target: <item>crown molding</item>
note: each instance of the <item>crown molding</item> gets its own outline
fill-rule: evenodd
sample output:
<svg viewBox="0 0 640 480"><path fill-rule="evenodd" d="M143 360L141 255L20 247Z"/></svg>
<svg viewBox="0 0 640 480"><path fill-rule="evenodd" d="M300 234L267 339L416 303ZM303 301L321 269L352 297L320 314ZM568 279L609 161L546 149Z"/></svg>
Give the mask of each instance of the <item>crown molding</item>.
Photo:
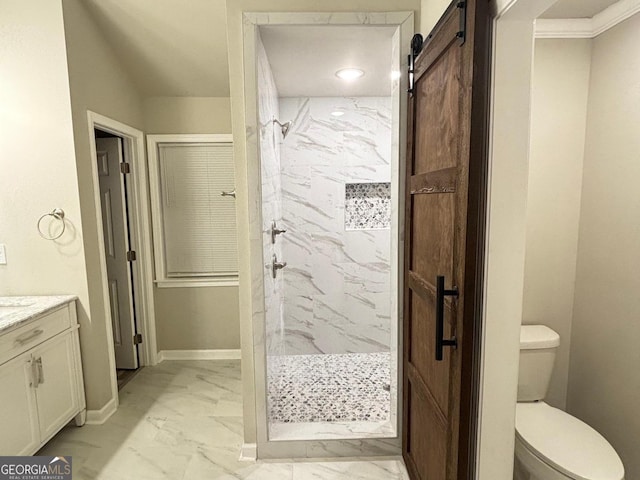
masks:
<svg viewBox="0 0 640 480"><path fill-rule="evenodd" d="M535 22L535 38L593 38L593 18L578 18L576 19L537 19Z"/></svg>
<svg viewBox="0 0 640 480"><path fill-rule="evenodd" d="M593 38L601 34L637 13L640 12L640 0L620 0L604 10L600 12L591 18L555 19L537 19L535 23L535 38Z"/></svg>
<svg viewBox="0 0 640 480"><path fill-rule="evenodd" d="M640 0L620 0L595 16L593 17L594 23L594 37L604 32L632 16L640 11Z"/></svg>

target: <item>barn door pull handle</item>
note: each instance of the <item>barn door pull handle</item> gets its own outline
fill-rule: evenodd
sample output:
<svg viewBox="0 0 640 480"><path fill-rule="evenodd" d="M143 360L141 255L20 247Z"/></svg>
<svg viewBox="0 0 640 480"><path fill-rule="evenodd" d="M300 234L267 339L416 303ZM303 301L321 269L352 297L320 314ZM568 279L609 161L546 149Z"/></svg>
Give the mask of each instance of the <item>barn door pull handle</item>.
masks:
<svg viewBox="0 0 640 480"><path fill-rule="evenodd" d="M436 283L436 342L435 357L436 361L443 361L443 347L448 346L455 348L457 347L457 339L454 337L450 339L444 339L444 310L445 296L449 296L458 297L459 293L456 286L449 290L445 289L445 276L437 276Z"/></svg>

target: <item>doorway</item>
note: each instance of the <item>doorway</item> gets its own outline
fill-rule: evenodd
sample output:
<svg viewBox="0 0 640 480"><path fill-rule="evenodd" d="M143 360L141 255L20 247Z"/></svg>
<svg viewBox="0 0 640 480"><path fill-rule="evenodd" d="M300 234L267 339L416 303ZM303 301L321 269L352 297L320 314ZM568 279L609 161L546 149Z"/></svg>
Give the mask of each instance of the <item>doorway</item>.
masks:
<svg viewBox="0 0 640 480"><path fill-rule="evenodd" d="M260 240L258 249L251 246L251 287L256 304L253 314L256 382L257 448L259 457L310 456L319 451L333 456L358 451L358 455L396 455L400 453L399 422L401 411L400 325L402 320L400 271L403 191L404 121L406 78L403 63L413 31L413 13L391 12L363 23L359 14L345 14L329 21L308 15L288 13L275 25L257 14L244 13L251 27L247 29L244 46L249 70L258 74L245 77L248 127L260 132L257 142L248 143L249 184L260 186L249 190L249 204L258 206L251 213L250 238ZM290 45L298 46L297 52L308 67L292 69L285 59ZM354 73L361 79L345 83L341 75ZM357 44L363 37L363 55L356 55ZM239 198L243 198L245 185L238 181ZM338 47L330 48L333 41L345 37ZM250 401L254 392L245 392L245 401ZM332 57L344 56L340 62L330 61ZM380 69L370 64L379 58ZM350 67L363 71L342 72Z"/></svg>
<svg viewBox="0 0 640 480"><path fill-rule="evenodd" d="M149 211L148 180L146 167L143 132L110 118L88 111L89 138L92 162L94 202L98 230L99 246L103 300L107 339L109 346L109 363L111 371L111 388L114 407L118 406L118 387L123 385L143 366L157 364L157 352L155 326L155 310L153 300L153 271L152 246ZM116 250L116 224L120 229L118 249L124 252L125 268L120 265L119 281L113 281L116 273L111 261L110 248ZM106 195L106 169L114 171L109 196L120 198L119 204L111 201L110 213L103 208L102 198ZM109 163L103 152L111 152L113 166ZM129 288L117 289L119 282L126 284ZM114 216L115 207L122 213L118 216ZM118 298L112 300L113 292L117 292ZM122 316L128 323L121 321ZM126 301L120 302L122 296ZM116 312L112 317L112 310Z"/></svg>
<svg viewBox="0 0 640 480"><path fill-rule="evenodd" d="M392 26L261 26L258 39L259 144L261 162L263 257L269 266L264 272L264 279L269 438L281 440L325 438L392 438L396 436L397 369L392 368L391 356L397 355L397 312L391 310L398 293L391 283L397 276L397 253L391 241L398 236L398 190L390 188L392 177L398 177L398 164L392 156L393 131L392 98L394 91L392 44L396 29ZM304 52L315 50L313 62ZM341 70L351 65L359 70ZM306 58L310 65L299 68Z"/></svg>
<svg viewBox="0 0 640 480"><path fill-rule="evenodd" d="M118 389L122 388L135 374L139 367L138 350L136 346L141 341L137 328L135 304L134 281L131 265L135 258L136 252L131 248L130 223L130 210L127 178L130 173L130 164L125 157L122 137L95 128L96 158L100 193L103 233L103 238L105 247L112 330L113 337Z"/></svg>

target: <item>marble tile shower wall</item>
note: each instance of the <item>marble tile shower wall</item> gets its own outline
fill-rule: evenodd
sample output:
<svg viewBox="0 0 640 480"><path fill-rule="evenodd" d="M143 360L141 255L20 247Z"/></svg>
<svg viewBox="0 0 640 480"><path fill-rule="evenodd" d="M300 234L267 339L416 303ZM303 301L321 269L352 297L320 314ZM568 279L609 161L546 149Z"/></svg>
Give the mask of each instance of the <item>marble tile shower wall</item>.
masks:
<svg viewBox="0 0 640 480"><path fill-rule="evenodd" d="M274 219L280 226L282 222L282 197L280 151L280 144L282 139L279 129L274 128L273 119L279 117L278 93L265 49L258 35L257 49L258 89L259 144L261 161L262 195L263 240L263 249L265 264L269 263L274 253L279 261L283 258L282 241L272 244L268 232ZM283 310L284 280L281 274L274 280L270 271L265 267L264 274L266 346L267 356L284 355L284 336Z"/></svg>
<svg viewBox="0 0 640 480"><path fill-rule="evenodd" d="M313 97L309 98L281 98L279 107L282 120L294 120L293 128L281 146L281 177L283 222L288 231L283 237L283 258L289 263L284 271L284 354L361 353L389 351L391 323L390 264L390 229L345 230L345 184L350 183L389 182L391 175L391 97L328 98ZM330 115L337 111L344 112L341 116Z"/></svg>

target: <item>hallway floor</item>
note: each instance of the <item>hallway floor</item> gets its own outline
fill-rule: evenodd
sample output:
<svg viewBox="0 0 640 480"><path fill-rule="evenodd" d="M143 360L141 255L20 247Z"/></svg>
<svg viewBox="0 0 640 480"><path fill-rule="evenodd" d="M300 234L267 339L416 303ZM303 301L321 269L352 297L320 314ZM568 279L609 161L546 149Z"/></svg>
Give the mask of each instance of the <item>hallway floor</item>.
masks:
<svg viewBox="0 0 640 480"><path fill-rule="evenodd" d="M239 361L166 361L155 367L144 368L120 392L120 408L104 425L68 426L51 440L37 455L71 455L73 459L73 480L105 479L132 480L242 479L253 480L404 480L408 478L401 460L376 460L268 462L247 462L238 460L242 437L242 411Z"/></svg>

